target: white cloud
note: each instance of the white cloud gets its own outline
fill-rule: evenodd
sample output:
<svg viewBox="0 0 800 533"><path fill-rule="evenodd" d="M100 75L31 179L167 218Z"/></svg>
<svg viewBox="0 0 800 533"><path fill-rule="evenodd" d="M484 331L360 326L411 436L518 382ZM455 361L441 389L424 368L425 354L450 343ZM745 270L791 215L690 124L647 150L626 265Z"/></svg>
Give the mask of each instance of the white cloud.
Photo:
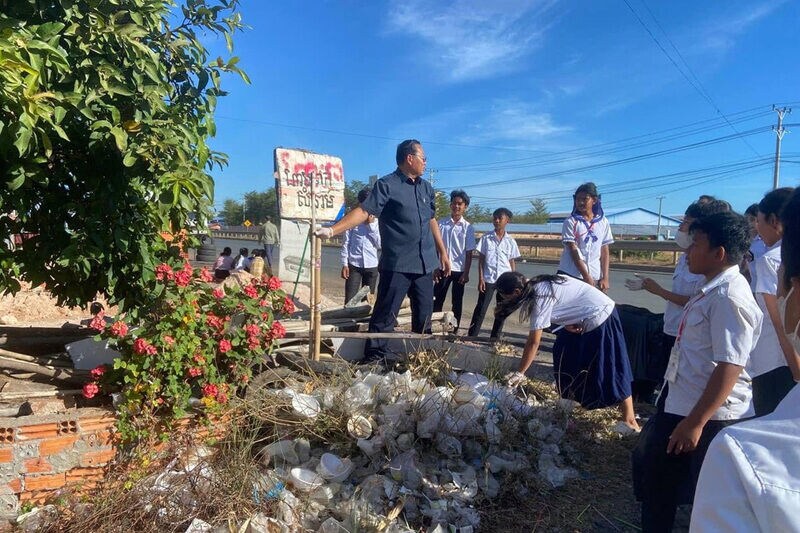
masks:
<svg viewBox="0 0 800 533"><path fill-rule="evenodd" d="M425 58L451 81L460 81L486 78L521 68L522 60L541 44L549 24L546 20L548 12L557 0L499 0L492 2L476 0L459 0L446 5L428 2L406 0L396 3L390 10L388 23L391 30L420 38L427 47Z"/></svg>
<svg viewBox="0 0 800 533"><path fill-rule="evenodd" d="M752 26L770 14L783 4L785 0L778 1L770 0L769 2L753 5L749 5L747 9L737 13L733 13L731 17L722 19L716 18L696 32L703 37L699 40L695 40L698 44L695 53L709 52L723 53L727 52L735 46L736 40Z"/></svg>

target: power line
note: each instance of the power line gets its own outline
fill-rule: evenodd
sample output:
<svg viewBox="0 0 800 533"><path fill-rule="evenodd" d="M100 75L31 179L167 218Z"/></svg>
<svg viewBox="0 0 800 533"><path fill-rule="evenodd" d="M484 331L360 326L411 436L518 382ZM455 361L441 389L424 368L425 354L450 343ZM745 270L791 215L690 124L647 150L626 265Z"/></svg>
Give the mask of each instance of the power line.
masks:
<svg viewBox="0 0 800 533"><path fill-rule="evenodd" d="M737 129L731 124L725 115L720 109L689 66L685 61L677 48L663 29L646 3L642 0L643 4L656 24L675 50L685 66L695 79L697 83L693 82L662 45L643 20L630 4L628 0L623 0L640 24L659 48L672 64L703 99L707 101L726 122L734 132L739 133ZM755 149L746 139L742 138L742 140L756 156L762 156Z"/></svg>

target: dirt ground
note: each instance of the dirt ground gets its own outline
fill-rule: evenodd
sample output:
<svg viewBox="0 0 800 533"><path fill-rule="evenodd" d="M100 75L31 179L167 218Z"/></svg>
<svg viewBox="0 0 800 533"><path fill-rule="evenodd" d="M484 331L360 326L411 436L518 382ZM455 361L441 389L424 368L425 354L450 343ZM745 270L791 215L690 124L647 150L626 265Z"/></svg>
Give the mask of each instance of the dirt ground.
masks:
<svg viewBox="0 0 800 533"><path fill-rule="evenodd" d="M9 325L53 324L60 322L78 322L83 319L92 317L88 308L58 306L56 299L42 286L31 288L30 284L22 282L22 289L14 295L6 294L0 296L0 324ZM117 308L108 308L107 302L98 295L97 300L106 307L109 314L113 314Z"/></svg>

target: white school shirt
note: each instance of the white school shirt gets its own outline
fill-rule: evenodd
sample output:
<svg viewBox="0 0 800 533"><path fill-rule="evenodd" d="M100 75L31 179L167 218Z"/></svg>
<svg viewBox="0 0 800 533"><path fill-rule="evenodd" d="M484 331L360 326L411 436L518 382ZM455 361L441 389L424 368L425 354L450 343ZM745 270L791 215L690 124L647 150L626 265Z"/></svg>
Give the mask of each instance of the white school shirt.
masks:
<svg viewBox="0 0 800 533"><path fill-rule="evenodd" d="M800 412L800 387L795 386L771 414L730 426L719 433L711 443L705 456L697 485L691 518L690 533L718 532L734 533L767 532L800 532Z"/></svg>
<svg viewBox="0 0 800 533"><path fill-rule="evenodd" d="M755 291L755 285L757 281L757 273L752 264L767 251L767 247L760 235L756 235L752 240L748 251L752 254L753 259L747 262L747 267L750 274L751 282L751 287L754 293Z"/></svg>
<svg viewBox="0 0 800 533"><path fill-rule="evenodd" d="M366 222L358 225L350 229L345 232L340 254L342 266L351 265L362 268L373 268L378 266L378 251L381 246L381 241L378 222L376 219L371 224Z"/></svg>
<svg viewBox="0 0 800 533"><path fill-rule="evenodd" d="M700 293L687 303L676 343L669 366L676 364L677 372L674 378L669 377L670 371L668 367L669 390L665 404L665 412L687 417L701 397L717 364L724 362L746 367L761 330L762 314L755 301L746 280L739 272L738 265L729 267L703 286ZM729 396L712 416L712 420L730 420L753 416L751 377L743 367Z"/></svg>
<svg viewBox="0 0 800 533"><path fill-rule="evenodd" d="M756 301L764 316L761 332L750 360L748 371L752 378L758 376L782 366L788 366L778 339L777 333L770 319L764 300L764 294L777 295L778 271L781 261L781 241L778 241L750 264L751 272L755 272L753 279L758 281L751 285Z"/></svg>
<svg viewBox="0 0 800 533"><path fill-rule="evenodd" d="M462 217L457 223L450 216L442 219L438 222L444 246L447 251L451 265L451 270L455 272L463 272L465 265L467 254L475 250L476 244L474 226Z"/></svg>
<svg viewBox="0 0 800 533"><path fill-rule="evenodd" d="M608 245L614 242L609 223L604 216L594 222L590 222L588 228L582 219L578 219L573 215L565 220L562 227L562 241L565 245L569 243L576 243L580 258L585 262L592 278L596 281L601 279L601 267L600 262L602 245ZM569 247L565 246L562 252L558 269L578 278L582 277L580 271L574 261ZM592 233L597 239L592 238Z"/></svg>
<svg viewBox="0 0 800 533"><path fill-rule="evenodd" d="M484 257L484 261L483 278L486 283L495 283L501 274L511 271L510 261L521 256L516 241L506 232L501 240L498 240L495 230L483 235L480 240L478 246L478 250Z"/></svg>
<svg viewBox="0 0 800 533"><path fill-rule="evenodd" d="M535 284L534 289L537 298L531 311L530 330L536 330L546 328L552 324L563 325L582 325L585 332L593 330L603 323L613 313L615 302L600 290L580 280L566 276L559 276L565 283L560 283L543 281Z"/></svg>
<svg viewBox="0 0 800 533"><path fill-rule="evenodd" d="M682 254L679 258L673 274L673 278L671 292L684 296L692 297L697 294L705 283L705 277L699 274L694 274L689 271L685 254ZM667 300L664 316L664 323L663 330L665 334L675 337L678 333L678 329L681 319L683 313L684 307Z"/></svg>

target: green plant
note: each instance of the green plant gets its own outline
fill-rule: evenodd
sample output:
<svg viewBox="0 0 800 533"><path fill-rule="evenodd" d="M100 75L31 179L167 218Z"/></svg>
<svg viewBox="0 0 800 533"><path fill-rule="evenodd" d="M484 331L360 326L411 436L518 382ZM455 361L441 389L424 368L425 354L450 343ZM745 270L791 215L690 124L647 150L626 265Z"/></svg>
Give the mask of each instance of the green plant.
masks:
<svg viewBox="0 0 800 533"><path fill-rule="evenodd" d="M165 263L157 266L152 291L158 296L155 305L132 321L121 320L108 325L101 313L90 324L121 355L111 368L101 366L92 370L92 381L83 386L84 396L92 397L100 392L119 392L118 411L118 428L124 442L152 436L152 429L162 422L167 427L186 414L193 402L202 407L202 413L216 413L252 376L252 368L271 352L275 341L286 334L277 317L294 312L294 304L280 288L280 279L273 277L252 278L249 284L241 288L230 285L224 288L211 283L213 276L207 269L194 269L187 263L177 269Z"/></svg>
<svg viewBox="0 0 800 533"><path fill-rule="evenodd" d="M226 94L220 85L223 72L243 75L236 57L212 58L201 40L224 37L231 52L233 34L242 28L237 0L24 0L0 0L0 213L17 216L0 216L0 235L26 233L30 238L14 251L0 246L0 290L16 292L21 278L37 285L45 283L61 304L78 305L90 302L99 291L131 313L150 302L149 283L154 277L154 267L169 256L168 244L161 237L161 232L178 233L189 226L189 214L197 214L198 224L205 225L213 198L214 182L208 171L226 163L226 155L210 149L206 141L215 134L214 113L218 98Z"/></svg>

